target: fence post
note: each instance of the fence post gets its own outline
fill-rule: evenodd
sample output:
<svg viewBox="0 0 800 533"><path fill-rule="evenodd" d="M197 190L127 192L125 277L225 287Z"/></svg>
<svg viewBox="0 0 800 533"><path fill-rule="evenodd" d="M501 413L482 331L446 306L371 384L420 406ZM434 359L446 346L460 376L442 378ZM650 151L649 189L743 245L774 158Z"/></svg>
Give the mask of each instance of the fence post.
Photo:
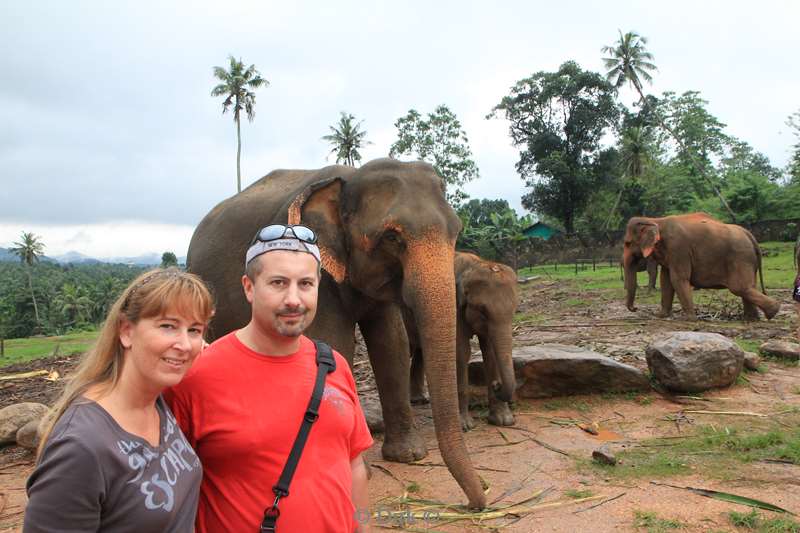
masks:
<svg viewBox="0 0 800 533"><path fill-rule="evenodd" d="M596 261L594 256L592 256L592 261L593 271L596 271Z"/></svg>
<svg viewBox="0 0 800 533"><path fill-rule="evenodd" d="M575 263L575 275L579 274L578 273L578 261L576 258Z"/></svg>
<svg viewBox="0 0 800 533"><path fill-rule="evenodd" d="M3 357L4 355L4 338L0 337L0 357Z"/></svg>

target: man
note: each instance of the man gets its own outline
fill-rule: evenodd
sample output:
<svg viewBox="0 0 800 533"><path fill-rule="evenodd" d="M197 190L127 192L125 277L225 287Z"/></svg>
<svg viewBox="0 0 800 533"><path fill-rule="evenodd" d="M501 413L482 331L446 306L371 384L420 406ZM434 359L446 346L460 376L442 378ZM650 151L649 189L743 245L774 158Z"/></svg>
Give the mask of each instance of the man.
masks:
<svg viewBox="0 0 800 533"><path fill-rule="evenodd" d="M203 352L182 382L165 395L182 429L199 456L204 469L197 520L197 532L258 532L266 509L276 500L273 491L288 457L310 399L317 371L315 344L302 334L315 317L320 276L320 257L314 232L303 226L270 225L260 230L247 252L242 286L252 310L249 324L217 340ZM368 515L367 470L361 454L372 444L347 361L335 351L336 370L327 375L318 420L313 424L287 495L279 500L278 532L341 532L366 531L365 519Z"/></svg>

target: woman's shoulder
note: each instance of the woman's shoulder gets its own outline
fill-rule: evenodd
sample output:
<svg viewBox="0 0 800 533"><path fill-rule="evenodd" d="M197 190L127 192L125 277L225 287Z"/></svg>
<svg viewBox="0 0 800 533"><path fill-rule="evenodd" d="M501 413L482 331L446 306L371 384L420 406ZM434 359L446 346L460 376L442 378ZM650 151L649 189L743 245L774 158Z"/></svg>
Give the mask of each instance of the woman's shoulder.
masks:
<svg viewBox="0 0 800 533"><path fill-rule="evenodd" d="M101 407L93 401L83 398L79 398L70 405L55 424L48 440L48 446L57 443L63 446L67 445L71 447L82 448L91 453L96 454L99 450L108 445L109 427L107 415Z"/></svg>

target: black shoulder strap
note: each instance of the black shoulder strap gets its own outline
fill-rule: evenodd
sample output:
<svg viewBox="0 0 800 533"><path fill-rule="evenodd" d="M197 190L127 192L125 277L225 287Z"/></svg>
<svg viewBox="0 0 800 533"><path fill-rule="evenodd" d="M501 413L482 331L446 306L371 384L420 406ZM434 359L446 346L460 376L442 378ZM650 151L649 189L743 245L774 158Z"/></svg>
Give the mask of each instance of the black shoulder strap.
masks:
<svg viewBox="0 0 800 533"><path fill-rule="evenodd" d="M273 487L273 491L276 496L273 505L265 510L261 526L261 533L275 532L277 520L280 514L278 507L280 498L288 496L290 483L298 464L313 423L317 420L319 408L322 398L326 376L337 368L330 345L319 341L314 341L316 346L316 358L317 370L316 379L312 395L303 418L299 431L277 484Z"/></svg>

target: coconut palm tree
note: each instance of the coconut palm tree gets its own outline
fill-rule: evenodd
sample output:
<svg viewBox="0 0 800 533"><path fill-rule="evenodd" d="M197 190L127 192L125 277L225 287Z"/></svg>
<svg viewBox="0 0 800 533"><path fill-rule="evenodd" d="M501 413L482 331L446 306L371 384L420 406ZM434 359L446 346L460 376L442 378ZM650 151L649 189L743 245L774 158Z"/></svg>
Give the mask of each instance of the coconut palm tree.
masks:
<svg viewBox="0 0 800 533"><path fill-rule="evenodd" d="M646 50L647 39L634 32L630 31L624 34L619 29L619 40L611 46L605 46L600 50L611 57L602 58L604 64L607 69L606 77L616 88L620 88L626 83L630 83L639 95L642 108L646 108L648 101L643 93L642 80L651 83L652 79L651 73L658 68L652 63L654 56ZM683 142L673 129L667 125L660 113L654 110L659 124L675 139L683 153L688 154L690 163L697 174L703 177L712 188L735 224L736 218L734 213L716 185L708 176L694 154Z"/></svg>
<svg viewBox="0 0 800 533"><path fill-rule="evenodd" d="M231 55L229 59L229 70L218 66L213 67L213 76L222 82L212 89L211 95L215 97L224 96L223 107L223 114L232 108L237 131L237 192L241 191L240 157L241 151L240 114L243 109L246 113L248 120L252 122L255 115L255 89L269 86L269 82L261 77L253 64L246 68L241 59L237 60Z"/></svg>
<svg viewBox="0 0 800 533"><path fill-rule="evenodd" d="M54 303L58 310L67 320L66 326L73 326L85 320L88 316L93 305L92 301L85 293L83 289L68 283L63 285Z"/></svg>
<svg viewBox="0 0 800 533"><path fill-rule="evenodd" d="M32 298L37 326L41 326L37 303L32 285L32 275L31 270L34 263L38 262L40 257L43 255L45 246L33 232L26 232L22 231L20 242L14 242L10 252L18 256L21 262L25 264L29 283L29 288Z"/></svg>
<svg viewBox="0 0 800 533"><path fill-rule="evenodd" d="M341 116L338 124L329 127L332 133L321 138L329 142L333 147L330 153L336 154L336 160L337 164L342 162L346 165L355 166L355 162L361 160L361 155L359 151L364 146L372 143L364 140L367 133L365 130L359 130L363 121L354 124L355 118L352 114L341 112Z"/></svg>

